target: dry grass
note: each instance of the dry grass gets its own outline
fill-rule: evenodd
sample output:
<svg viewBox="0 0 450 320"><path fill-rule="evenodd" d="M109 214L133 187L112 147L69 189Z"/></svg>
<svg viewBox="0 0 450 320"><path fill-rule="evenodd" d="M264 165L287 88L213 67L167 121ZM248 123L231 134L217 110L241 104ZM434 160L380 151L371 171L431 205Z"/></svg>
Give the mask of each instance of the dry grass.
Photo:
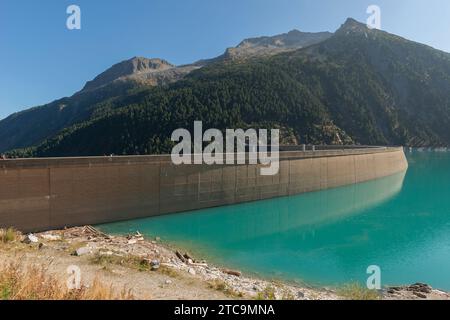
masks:
<svg viewBox="0 0 450 320"><path fill-rule="evenodd" d="M173 278L180 278L180 275L175 269L162 265L156 270L152 271L151 267L148 262L144 261L143 257L139 257L131 255L124 256L112 255L108 255L97 253L91 257L89 261L93 264L99 265L103 267L103 269L108 270L111 265L117 265L133 269L144 272L148 271L157 272Z"/></svg>
<svg viewBox="0 0 450 320"><path fill-rule="evenodd" d="M100 265L107 269L111 265L118 265L130 268L141 271L150 271L151 269L149 265L141 258L136 256L130 255L127 256L109 255L97 253L90 258L90 262L93 264Z"/></svg>
<svg viewBox="0 0 450 320"><path fill-rule="evenodd" d="M215 279L208 282L208 287L211 289L222 292L228 296L231 297L238 298L242 298L243 294L240 292L238 292L233 289L229 286L222 280L218 279Z"/></svg>
<svg viewBox="0 0 450 320"><path fill-rule="evenodd" d="M378 300L381 298L379 294L376 290L370 290L365 287L362 286L358 283L352 283L350 284L344 285L343 287L338 290L337 294L341 297L348 300Z"/></svg>
<svg viewBox="0 0 450 320"><path fill-rule="evenodd" d="M274 288L271 286L267 286L263 291L258 293L256 297L256 300L276 300L275 292L275 288Z"/></svg>
<svg viewBox="0 0 450 320"><path fill-rule="evenodd" d="M173 268L162 265L161 265L159 269L157 270L162 274L163 274L172 278L181 278L181 276L179 272Z"/></svg>
<svg viewBox="0 0 450 320"><path fill-rule="evenodd" d="M7 229L0 229L0 243L6 244L7 243L13 242L21 239L21 233L13 228L9 228Z"/></svg>
<svg viewBox="0 0 450 320"><path fill-rule="evenodd" d="M284 301L291 300L295 300L295 297L294 296L290 291L286 290L283 293L282 300L286 300Z"/></svg>
<svg viewBox="0 0 450 320"><path fill-rule="evenodd" d="M0 265L0 300L129 300L134 299L131 291L123 289L121 293L116 293L111 286L107 286L103 284L97 279L93 281L92 285L88 287L84 286L82 288L74 290L69 290L66 285L60 281L54 276L49 274L44 268L32 267L24 268L17 263Z"/></svg>

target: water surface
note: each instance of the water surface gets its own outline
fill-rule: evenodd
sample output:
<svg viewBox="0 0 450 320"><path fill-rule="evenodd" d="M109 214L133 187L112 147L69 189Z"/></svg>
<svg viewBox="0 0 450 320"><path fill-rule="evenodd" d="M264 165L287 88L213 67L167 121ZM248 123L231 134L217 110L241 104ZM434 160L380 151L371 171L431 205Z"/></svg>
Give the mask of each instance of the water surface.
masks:
<svg viewBox="0 0 450 320"><path fill-rule="evenodd" d="M314 285L337 285L354 281L366 282L366 270L369 265L377 265L381 267L383 286L424 282L441 289L450 290L450 152L414 152L408 154L409 168L407 172L374 181L313 193L165 216L104 225L99 227L108 233L125 234L138 230L148 236L159 236L165 241L170 242L210 261L266 277L310 283Z"/></svg>

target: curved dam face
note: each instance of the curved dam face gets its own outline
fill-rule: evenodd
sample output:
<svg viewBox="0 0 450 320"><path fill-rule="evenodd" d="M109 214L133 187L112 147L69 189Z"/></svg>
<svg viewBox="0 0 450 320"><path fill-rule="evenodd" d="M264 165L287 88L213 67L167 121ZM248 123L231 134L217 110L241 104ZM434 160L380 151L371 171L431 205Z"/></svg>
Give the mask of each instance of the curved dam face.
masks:
<svg viewBox="0 0 450 320"><path fill-rule="evenodd" d="M280 152L280 169L278 174L273 176L260 176L261 165L173 165L169 156L144 156L0 160L0 227L14 227L24 232L32 232L80 225L105 223L159 215L291 195L337 187L376 179L406 171L408 164L402 148L370 148L301 152L294 151Z"/></svg>

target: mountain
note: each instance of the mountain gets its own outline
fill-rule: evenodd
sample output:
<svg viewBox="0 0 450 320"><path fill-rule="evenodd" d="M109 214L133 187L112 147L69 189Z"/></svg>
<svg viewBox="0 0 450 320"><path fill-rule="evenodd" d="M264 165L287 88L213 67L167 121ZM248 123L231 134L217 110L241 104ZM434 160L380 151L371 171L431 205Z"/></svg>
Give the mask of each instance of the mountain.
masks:
<svg viewBox="0 0 450 320"><path fill-rule="evenodd" d="M251 59L216 59L190 72L176 82L162 86L126 89L123 94L99 101L90 116L83 121L78 121L33 147L10 153L22 156L57 156L118 154L141 154L169 152L172 145L170 138L172 131L178 128L191 128L195 120L203 120L205 128L281 128L282 143L401 145L412 146L450 146L450 54L379 30L370 29L350 18L331 36L320 42L294 50L283 50L275 55L267 54L251 56ZM242 47L263 46L273 47L276 40L264 38L243 41Z"/></svg>
<svg viewBox="0 0 450 320"><path fill-rule="evenodd" d="M127 101L126 96L153 81L160 79L167 79L167 84L171 81L168 76L162 76L161 74L175 69L175 66L164 60L137 57L118 63L99 75L93 80L87 82L83 89L72 96L60 99L45 105L36 107L13 114L0 122L0 153L8 150L32 146L40 143L44 140L53 136L65 128L77 123L85 121L95 114L96 109L102 110L105 103L111 106L123 100Z"/></svg>
<svg viewBox="0 0 450 320"><path fill-rule="evenodd" d="M150 59L142 57L136 57L126 60L114 65L87 83L82 90L70 97L60 99L51 103L13 114L0 122L0 153L8 150L33 146L53 136L63 129L78 123L89 120L97 108L101 108L101 102L113 100L126 95L130 91L143 87L162 86L177 82L193 71L212 63L225 60L232 56L236 59L243 59L266 52L269 56L284 50L290 50L303 47L317 42L329 37L330 33L305 33L295 30L286 34L270 37L265 37L245 40L235 48L230 49L222 56L212 59L200 61L195 63L181 66L176 66L162 59Z"/></svg>
<svg viewBox="0 0 450 320"><path fill-rule="evenodd" d="M163 72L169 69L173 69L175 66L162 59L149 59L141 57L136 57L116 64L92 80L87 82L82 91L87 91L94 90L118 80L135 75L147 74L151 74Z"/></svg>
<svg viewBox="0 0 450 320"><path fill-rule="evenodd" d="M36 107L13 114L0 122L0 152L4 152L11 149L22 148L32 146L40 143L44 140L53 136L63 129L76 123L84 121L92 116L95 110L102 107L102 103L109 102L116 100L126 99L128 93L137 87L133 82L121 82L111 84L93 91L81 92L73 96L60 99L45 105Z"/></svg>
<svg viewBox="0 0 450 320"><path fill-rule="evenodd" d="M156 86L169 84L179 80L192 71L200 67L193 65L189 65L177 67L162 59L149 59L141 57L134 57L134 58L118 63L99 75L91 81L88 81L85 86L80 92L85 92L97 89L115 82L124 82L131 81L141 85Z"/></svg>
<svg viewBox="0 0 450 320"><path fill-rule="evenodd" d="M141 84L152 86L156 86L168 84L178 81L191 72L201 67L211 63L226 60L242 60L253 57L274 55L283 52L295 50L321 42L332 36L332 33L326 32L310 33L293 30L288 33L272 36L245 39L237 46L233 48L228 48L223 55L212 59L204 60L191 64L180 66L176 66L162 59L150 59L143 57L137 57L118 63L99 75L91 81L88 81L81 92L94 90L114 82L132 80Z"/></svg>
<svg viewBox="0 0 450 320"><path fill-rule="evenodd" d="M323 99L334 116L333 121L360 143L393 144L411 146L450 146L450 140L450 63L450 54L432 48L379 30L369 30L367 26L349 18L333 37L316 46L310 47L293 55L311 62L319 73L317 77L322 78L321 84L324 94ZM370 130L360 131L361 127L370 127ZM312 71L308 76L311 80ZM321 69L326 68L326 74Z"/></svg>

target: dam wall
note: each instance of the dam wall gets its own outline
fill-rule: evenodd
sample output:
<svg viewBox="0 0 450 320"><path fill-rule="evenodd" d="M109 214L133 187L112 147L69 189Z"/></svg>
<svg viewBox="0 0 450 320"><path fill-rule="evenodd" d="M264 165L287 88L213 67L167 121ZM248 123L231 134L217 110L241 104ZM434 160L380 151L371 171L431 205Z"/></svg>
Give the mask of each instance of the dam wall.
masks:
<svg viewBox="0 0 450 320"><path fill-rule="evenodd" d="M389 176L407 170L408 164L402 148L359 148L313 151L280 151L280 169L278 174L273 176L260 176L261 165L173 165L169 155L150 156L22 159L0 160L0 227L14 227L24 232L34 232L73 226L104 223L166 214L298 194L357 183Z"/></svg>

